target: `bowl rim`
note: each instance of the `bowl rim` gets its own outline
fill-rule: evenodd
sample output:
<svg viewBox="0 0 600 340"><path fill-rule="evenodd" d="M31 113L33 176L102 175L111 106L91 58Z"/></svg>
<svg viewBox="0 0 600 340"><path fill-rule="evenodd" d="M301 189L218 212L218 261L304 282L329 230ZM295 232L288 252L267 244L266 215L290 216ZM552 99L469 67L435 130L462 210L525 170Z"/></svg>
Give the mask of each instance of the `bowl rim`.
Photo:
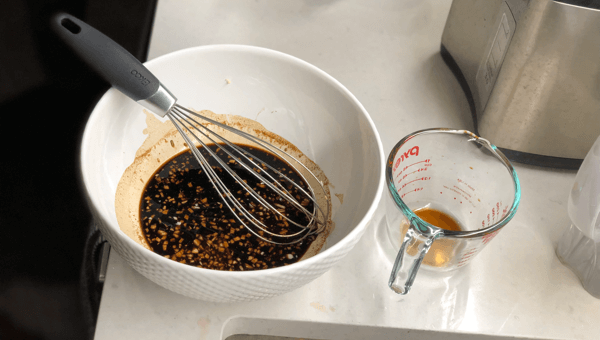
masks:
<svg viewBox="0 0 600 340"><path fill-rule="evenodd" d="M193 53L228 52L242 52L260 54L264 56L277 58L300 66L328 81L354 104L363 115L372 131L376 141L380 162L376 165L380 167L377 187L374 198L363 217L348 234L331 246L309 258L286 266L250 271L222 271L190 266L167 259L147 249L127 236L120 228L109 223L106 227L114 229L131 246L137 250L145 251L158 262L186 271L191 271L199 273L206 273L213 276L240 277L245 277L257 275L280 274L292 271L296 268L309 266L334 253L338 252L344 245L357 237L363 232L378 206L382 196L385 179L385 157L380 136L373 121L364 107L352 93L336 79L321 69L301 59L285 53L267 48L247 45L229 44L214 44L185 48L162 55L143 64L150 70L157 64L167 62L182 55ZM86 145L92 142L88 139L91 132L90 127L98 117L103 106L107 104L113 92L119 91L111 87L101 97L92 110L84 128L81 140L79 155L79 168L84 190L91 210L96 210L100 218L106 221L105 214L96 209L98 198L94 199L90 194L87 183L88 182L84 166Z"/></svg>

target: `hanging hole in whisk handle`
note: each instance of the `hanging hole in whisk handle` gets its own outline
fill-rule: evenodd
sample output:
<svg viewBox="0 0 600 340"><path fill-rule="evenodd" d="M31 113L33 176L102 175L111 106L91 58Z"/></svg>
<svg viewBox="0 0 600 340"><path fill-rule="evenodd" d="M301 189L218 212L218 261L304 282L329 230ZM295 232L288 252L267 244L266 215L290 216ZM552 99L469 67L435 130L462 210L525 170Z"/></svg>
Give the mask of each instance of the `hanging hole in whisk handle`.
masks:
<svg viewBox="0 0 600 340"><path fill-rule="evenodd" d="M68 31L74 34L77 34L81 32L81 27L71 20L67 18L63 18L60 22L61 26L65 27Z"/></svg>
<svg viewBox="0 0 600 340"><path fill-rule="evenodd" d="M111 85L135 101L147 100L151 104L162 104L164 96L168 98L165 106L167 110L175 103L174 97L158 89L165 90L155 76L138 60L128 51L110 38L83 21L69 14L59 12L52 16L50 27L62 40L68 47ZM152 111L156 107L163 109L163 106L156 105L149 107Z"/></svg>

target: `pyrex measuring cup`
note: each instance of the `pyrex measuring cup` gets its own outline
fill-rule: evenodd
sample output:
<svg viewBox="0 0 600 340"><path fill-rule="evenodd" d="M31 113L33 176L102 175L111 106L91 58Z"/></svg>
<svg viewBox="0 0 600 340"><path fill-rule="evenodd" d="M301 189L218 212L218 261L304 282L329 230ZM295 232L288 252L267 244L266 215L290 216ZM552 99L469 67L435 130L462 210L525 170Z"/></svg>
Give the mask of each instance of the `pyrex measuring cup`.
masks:
<svg viewBox="0 0 600 340"><path fill-rule="evenodd" d="M449 271L466 265L513 217L519 204L521 192L516 172L510 162L494 145L468 131L437 128L418 131L403 138L391 151L386 166L386 181L392 200L393 209L386 211L387 238L398 251L389 281L389 287L397 293L408 294L420 266L437 271ZM419 218L414 211L423 207L447 214L459 224L460 231L442 229Z"/></svg>

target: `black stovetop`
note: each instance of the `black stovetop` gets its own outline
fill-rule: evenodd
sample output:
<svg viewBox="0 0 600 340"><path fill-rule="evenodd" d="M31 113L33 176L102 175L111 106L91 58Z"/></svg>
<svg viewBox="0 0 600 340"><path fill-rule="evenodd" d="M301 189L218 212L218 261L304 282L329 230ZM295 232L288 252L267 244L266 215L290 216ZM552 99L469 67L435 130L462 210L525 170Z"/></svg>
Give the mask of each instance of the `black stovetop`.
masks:
<svg viewBox="0 0 600 340"><path fill-rule="evenodd" d="M2 160L0 168L0 225L2 229L0 236L0 339L81 339L92 338L101 285L84 284L96 278L81 269L86 266L95 258L86 253L85 246L90 233L91 217L79 182L78 147L82 131L91 109L108 86L84 66L53 36L47 25L50 14L57 10L63 10L86 21L113 38L141 60L145 60L156 2L127 0L18 0L0 2L0 106L2 134ZM137 13L133 21L131 13Z"/></svg>

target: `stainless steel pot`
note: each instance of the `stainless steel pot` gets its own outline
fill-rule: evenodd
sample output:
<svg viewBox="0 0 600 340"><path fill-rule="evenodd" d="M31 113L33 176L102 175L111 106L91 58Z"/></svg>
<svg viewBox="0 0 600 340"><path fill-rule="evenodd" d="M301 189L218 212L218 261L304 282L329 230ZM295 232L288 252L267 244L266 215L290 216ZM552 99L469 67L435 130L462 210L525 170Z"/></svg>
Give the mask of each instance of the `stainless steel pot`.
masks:
<svg viewBox="0 0 600 340"><path fill-rule="evenodd" d="M470 102L477 133L495 142L511 160L538 165L565 168L577 168L600 133L600 33L600 1L504 0L454 0L446 24L442 38L442 55L458 77Z"/></svg>

